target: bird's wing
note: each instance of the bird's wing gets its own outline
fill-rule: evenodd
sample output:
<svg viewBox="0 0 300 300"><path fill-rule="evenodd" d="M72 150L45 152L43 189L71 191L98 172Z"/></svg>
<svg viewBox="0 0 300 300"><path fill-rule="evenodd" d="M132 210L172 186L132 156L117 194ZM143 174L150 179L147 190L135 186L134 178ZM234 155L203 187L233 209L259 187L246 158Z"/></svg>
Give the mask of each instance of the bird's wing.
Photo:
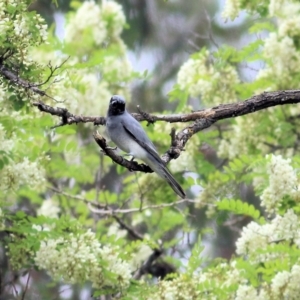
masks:
<svg viewBox="0 0 300 300"><path fill-rule="evenodd" d="M122 120L121 123L125 131L144 149L155 158L158 162L163 164L164 166L164 163L156 151L154 146L153 144L147 136L144 130L137 120L135 120L132 116L132 120L131 118L127 118Z"/></svg>

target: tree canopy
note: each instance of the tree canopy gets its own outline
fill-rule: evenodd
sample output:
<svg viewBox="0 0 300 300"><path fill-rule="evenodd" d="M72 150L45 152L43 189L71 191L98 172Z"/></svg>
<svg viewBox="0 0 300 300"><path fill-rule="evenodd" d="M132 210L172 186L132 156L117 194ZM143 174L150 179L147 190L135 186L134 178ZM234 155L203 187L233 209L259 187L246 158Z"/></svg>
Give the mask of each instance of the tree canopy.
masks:
<svg viewBox="0 0 300 300"><path fill-rule="evenodd" d="M0 3L0 260L0 299L250 299L298 299L300 295L300 224L299 157L300 75L300 3L295 0L273 0L255 1L227 0L224 7L218 9L218 1L200 6L201 14L196 16L196 4L190 3L183 8L177 1L132 3L128 1L63 1L48 2L25 0L5 0ZM140 121L170 170L187 194L186 199L180 199L169 186L142 162L128 159L109 141L105 132L106 113L110 97L115 94L124 95L133 116ZM139 70L133 61L144 54L143 63L153 62L152 69ZM51 23L63 11L64 25ZM216 17L218 10L222 11L220 21ZM190 44L188 56L184 49Z"/></svg>

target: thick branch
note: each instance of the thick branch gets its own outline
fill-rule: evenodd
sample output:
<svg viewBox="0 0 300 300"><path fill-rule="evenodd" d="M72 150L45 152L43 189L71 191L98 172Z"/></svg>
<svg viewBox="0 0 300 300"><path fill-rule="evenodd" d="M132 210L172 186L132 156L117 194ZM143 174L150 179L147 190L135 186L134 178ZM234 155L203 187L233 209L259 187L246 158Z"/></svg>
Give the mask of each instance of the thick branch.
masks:
<svg viewBox="0 0 300 300"><path fill-rule="evenodd" d="M138 240L143 241L144 239L143 235L142 235L138 232L132 227L128 225L120 218L116 215L112 215L112 216L120 226L121 228L126 230L131 237L135 240Z"/></svg>
<svg viewBox="0 0 300 300"><path fill-rule="evenodd" d="M236 117L252 113L260 110L279 105L294 104L300 102L300 90L290 90L288 91L265 92L259 95L254 96L244 101L216 106L208 109L204 109L186 114L162 115L152 115L141 111L138 106L139 114L131 114L139 121L147 120L150 124L156 121L177 122L189 122L194 122L176 134L174 129L171 134L172 138L171 146L161 158L167 163L171 160L179 157L189 139L195 134L204 129L209 127L219 120ZM61 123L57 126L60 126L83 122L92 122L96 125L105 125L105 117L87 117L72 115L67 109L61 108L56 108L46 105L41 102L36 102L32 104L36 106L42 111L61 117ZM107 147L105 139L99 135L95 133L94 138L105 154L112 158L113 161L133 171L152 172L148 166L127 160L122 157L117 155L112 149Z"/></svg>
<svg viewBox="0 0 300 300"><path fill-rule="evenodd" d="M26 88L24 89L29 89L33 92L41 96L45 96L46 94L46 92L40 89L34 84L19 77L18 75L11 71L2 64L0 64L0 73L1 75L12 83L21 87Z"/></svg>
<svg viewBox="0 0 300 300"><path fill-rule="evenodd" d="M185 114L161 115L154 115L143 112L138 106L139 113L131 113L138 121L148 121L149 123L153 123L157 121L163 121L171 123L180 122L187 122L196 121L202 119L209 119L213 123L223 119L231 118L253 113L260 110L275 106L300 103L300 90L289 90L285 91L265 92L259 95L254 96L244 101L220 105L208 109L204 109ZM105 125L105 117L86 117L74 115L68 112L71 117L64 125L83 122L83 123L90 122L94 123L96 125ZM53 109L58 109L56 115L61 117L65 114L57 108L54 108L41 102L34 102L33 105L38 107L41 111L52 114ZM76 123L73 119L77 119Z"/></svg>
<svg viewBox="0 0 300 300"><path fill-rule="evenodd" d="M184 149L186 143L193 135L202 130L209 127L216 122L223 119L231 118L248 114L271 107L281 105L300 103L300 90L288 90L286 91L265 92L259 95L254 96L244 101L216 106L212 108L200 110L185 114L163 115L152 115L142 111L138 108L139 114L131 114L139 121L148 121L148 123L153 123L156 121L163 121L172 123L177 122L194 122L176 134L174 129L171 134L172 139L171 146L161 158L167 163L172 159L178 158ZM37 107L41 111L57 116L61 118L61 122L54 127L80 123L86 123L90 122L96 125L105 125L106 121L105 117L79 116L73 114L64 108L54 107L47 105L42 102L34 102L33 105ZM133 171L152 172L148 166L127 160L115 154L115 152L107 147L105 139L99 135L95 134L94 138L105 154L109 156L117 163ZM20 86L42 96L48 96L45 91L38 88L38 85L31 83L23 79L0 63L0 74L12 83Z"/></svg>
<svg viewBox="0 0 300 300"><path fill-rule="evenodd" d="M60 124L53 126L56 127L74 124L91 122L95 125L105 125L105 121L106 122L104 117L87 117L75 115L69 112L66 108L54 107L47 105L42 102L33 102L32 104L37 107L40 111L48 113L52 115L57 116L61 118L61 123L58 123Z"/></svg>
<svg viewBox="0 0 300 300"><path fill-rule="evenodd" d="M259 95L254 96L244 101L227 104L219 105L212 108L200 110L185 114L163 115L154 115L142 113L138 114L131 114L139 121L143 121L145 120L151 123L158 121L164 121L172 123L177 122L184 122L195 121L201 119L209 119L214 123L219 120L236 117L248 114L264 109L271 107L280 105L293 104L300 103L300 90L288 90L286 91L265 92Z"/></svg>
<svg viewBox="0 0 300 300"><path fill-rule="evenodd" d="M114 162L125 167L131 171L140 171L146 173L153 173L152 169L148 166L144 164L139 164L135 161L131 161L127 160L121 156L117 155L115 149L107 146L105 138L98 133L94 133L96 134L93 134L95 140L105 154L111 158Z"/></svg>

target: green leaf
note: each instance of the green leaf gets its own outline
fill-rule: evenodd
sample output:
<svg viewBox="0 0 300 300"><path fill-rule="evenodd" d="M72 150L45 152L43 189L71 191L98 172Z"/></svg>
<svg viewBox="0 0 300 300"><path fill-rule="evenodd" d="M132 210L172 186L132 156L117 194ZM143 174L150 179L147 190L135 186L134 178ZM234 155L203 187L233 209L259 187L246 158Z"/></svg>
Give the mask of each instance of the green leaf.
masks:
<svg viewBox="0 0 300 300"><path fill-rule="evenodd" d="M254 220L258 220L260 217L260 212L251 204L244 202L240 200L228 199L225 198L215 203L219 211L228 211L235 214L239 214L249 216L253 218Z"/></svg>
<svg viewBox="0 0 300 300"><path fill-rule="evenodd" d="M71 135L75 135L76 133L76 127L73 125L69 125L65 126L56 128L56 132L60 134Z"/></svg>

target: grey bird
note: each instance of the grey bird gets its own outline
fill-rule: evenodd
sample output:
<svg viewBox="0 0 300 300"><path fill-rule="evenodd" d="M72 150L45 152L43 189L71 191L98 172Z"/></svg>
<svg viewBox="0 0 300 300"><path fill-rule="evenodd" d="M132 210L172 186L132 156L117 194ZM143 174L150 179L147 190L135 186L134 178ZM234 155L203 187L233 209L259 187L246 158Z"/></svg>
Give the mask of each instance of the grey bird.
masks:
<svg viewBox="0 0 300 300"><path fill-rule="evenodd" d="M110 100L109 108L108 109L106 122L107 132L111 139L117 146L119 148L132 156L141 160L150 166L152 170L158 174L161 177L166 180L171 187L181 198L185 198L185 194L182 188L174 178L166 167L164 163L157 152L155 147L146 134L143 128L140 124L125 108L126 104L125 99L119 95L113 95Z"/></svg>

